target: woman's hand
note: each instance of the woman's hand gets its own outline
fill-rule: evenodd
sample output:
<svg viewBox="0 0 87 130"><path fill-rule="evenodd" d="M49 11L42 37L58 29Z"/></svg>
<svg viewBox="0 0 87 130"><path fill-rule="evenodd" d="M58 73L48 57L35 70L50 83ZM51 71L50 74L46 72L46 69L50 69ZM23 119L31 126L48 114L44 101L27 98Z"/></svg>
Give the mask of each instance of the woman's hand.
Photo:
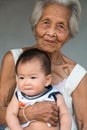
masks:
<svg viewBox="0 0 87 130"><path fill-rule="evenodd" d="M29 106L25 108L25 113L26 117L30 120L35 120L45 122L51 124L53 126L57 126L58 118L58 108L56 104L57 103L47 101L44 101L36 103L33 105ZM21 120L19 120L23 122L23 119L22 110L20 110L19 117Z"/></svg>

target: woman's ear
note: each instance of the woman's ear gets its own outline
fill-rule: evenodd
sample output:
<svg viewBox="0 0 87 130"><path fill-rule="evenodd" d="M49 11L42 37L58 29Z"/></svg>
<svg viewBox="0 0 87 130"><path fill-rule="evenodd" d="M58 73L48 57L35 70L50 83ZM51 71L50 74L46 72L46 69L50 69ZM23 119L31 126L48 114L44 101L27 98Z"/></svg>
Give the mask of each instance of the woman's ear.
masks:
<svg viewBox="0 0 87 130"><path fill-rule="evenodd" d="M34 27L33 31L34 37L36 35L36 31Z"/></svg>
<svg viewBox="0 0 87 130"><path fill-rule="evenodd" d="M45 86L47 86L51 84L52 79L52 75L50 74L51 75L47 75L46 80Z"/></svg>
<svg viewBox="0 0 87 130"><path fill-rule="evenodd" d="M72 37L72 36L70 32L66 41L67 43Z"/></svg>

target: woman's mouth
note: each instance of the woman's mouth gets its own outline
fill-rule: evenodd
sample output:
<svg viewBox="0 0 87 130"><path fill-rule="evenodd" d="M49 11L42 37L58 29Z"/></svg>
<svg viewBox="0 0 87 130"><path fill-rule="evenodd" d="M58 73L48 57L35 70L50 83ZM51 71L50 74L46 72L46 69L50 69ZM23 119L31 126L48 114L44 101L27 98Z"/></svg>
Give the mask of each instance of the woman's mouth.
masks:
<svg viewBox="0 0 87 130"><path fill-rule="evenodd" d="M46 39L45 41L48 43L55 43L55 41L51 39Z"/></svg>

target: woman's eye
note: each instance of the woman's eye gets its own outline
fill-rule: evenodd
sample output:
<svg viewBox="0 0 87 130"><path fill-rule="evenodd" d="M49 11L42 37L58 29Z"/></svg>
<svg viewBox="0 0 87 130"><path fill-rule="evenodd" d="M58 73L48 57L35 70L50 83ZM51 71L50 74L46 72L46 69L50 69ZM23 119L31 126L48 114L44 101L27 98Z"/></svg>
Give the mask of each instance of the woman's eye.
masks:
<svg viewBox="0 0 87 130"><path fill-rule="evenodd" d="M58 25L57 28L60 29L64 29L64 26L62 25Z"/></svg>
<svg viewBox="0 0 87 130"><path fill-rule="evenodd" d="M57 27L58 30L61 31L67 31L69 29L67 27L62 24L59 24Z"/></svg>
<svg viewBox="0 0 87 130"><path fill-rule="evenodd" d="M49 24L49 22L47 21L45 21L44 24Z"/></svg>
<svg viewBox="0 0 87 130"><path fill-rule="evenodd" d="M43 24L48 25L51 23L47 20L45 20L44 19Z"/></svg>

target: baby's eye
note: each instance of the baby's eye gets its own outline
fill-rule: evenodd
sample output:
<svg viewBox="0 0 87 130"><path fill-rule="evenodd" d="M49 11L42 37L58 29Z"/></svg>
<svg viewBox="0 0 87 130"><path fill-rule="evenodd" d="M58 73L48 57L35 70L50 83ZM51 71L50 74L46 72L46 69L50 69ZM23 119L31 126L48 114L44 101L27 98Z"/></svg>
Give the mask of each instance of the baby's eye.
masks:
<svg viewBox="0 0 87 130"><path fill-rule="evenodd" d="M24 79L24 77L19 77L19 79Z"/></svg>
<svg viewBox="0 0 87 130"><path fill-rule="evenodd" d="M34 76L32 76L31 79L36 79L36 77Z"/></svg>

